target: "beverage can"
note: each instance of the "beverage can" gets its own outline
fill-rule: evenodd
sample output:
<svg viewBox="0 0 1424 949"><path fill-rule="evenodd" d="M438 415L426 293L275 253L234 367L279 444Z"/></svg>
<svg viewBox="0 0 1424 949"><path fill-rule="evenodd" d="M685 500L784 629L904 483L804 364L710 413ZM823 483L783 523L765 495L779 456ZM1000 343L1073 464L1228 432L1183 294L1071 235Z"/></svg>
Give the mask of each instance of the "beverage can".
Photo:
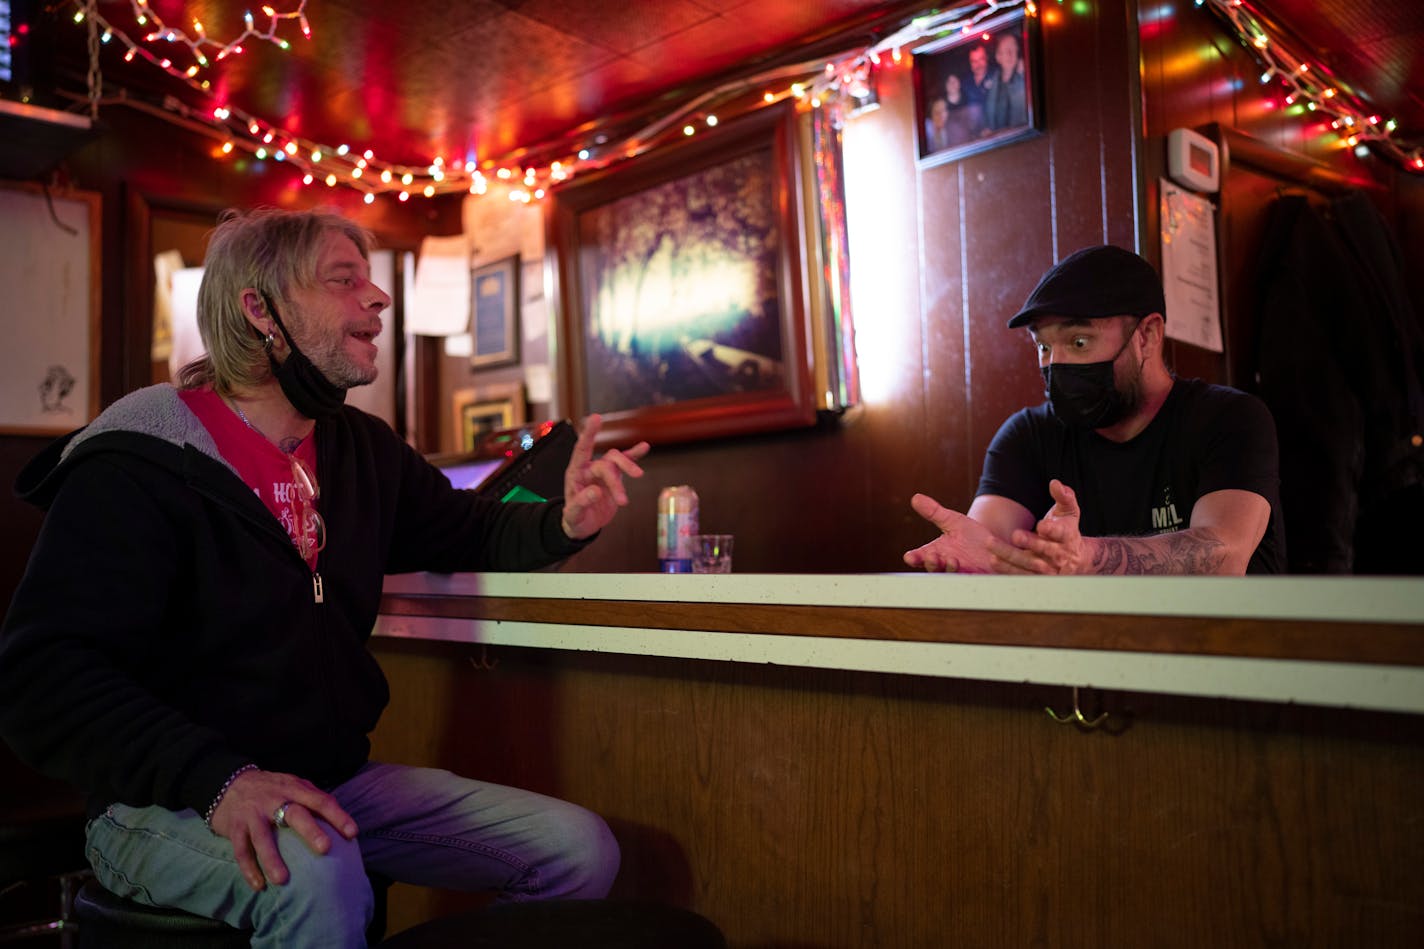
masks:
<svg viewBox="0 0 1424 949"><path fill-rule="evenodd" d="M665 573L690 573L692 569L692 556L693 538L699 532L698 495L689 485L666 486L659 494L657 505L657 546L659 571Z"/></svg>

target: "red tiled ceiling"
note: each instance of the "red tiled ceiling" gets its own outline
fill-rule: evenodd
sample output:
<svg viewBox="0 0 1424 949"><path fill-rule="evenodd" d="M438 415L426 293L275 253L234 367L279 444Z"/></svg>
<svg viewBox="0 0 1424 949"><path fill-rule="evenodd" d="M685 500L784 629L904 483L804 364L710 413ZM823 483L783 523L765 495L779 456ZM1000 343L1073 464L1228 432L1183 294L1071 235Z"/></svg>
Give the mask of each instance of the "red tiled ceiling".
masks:
<svg viewBox="0 0 1424 949"><path fill-rule="evenodd" d="M664 0L658 3L631 3L626 0L589 0L572 4L564 0L530 0L519 7L519 14L617 53L625 53L658 42L664 37L678 33L715 16L695 0ZM676 64L686 69L687 63Z"/></svg>

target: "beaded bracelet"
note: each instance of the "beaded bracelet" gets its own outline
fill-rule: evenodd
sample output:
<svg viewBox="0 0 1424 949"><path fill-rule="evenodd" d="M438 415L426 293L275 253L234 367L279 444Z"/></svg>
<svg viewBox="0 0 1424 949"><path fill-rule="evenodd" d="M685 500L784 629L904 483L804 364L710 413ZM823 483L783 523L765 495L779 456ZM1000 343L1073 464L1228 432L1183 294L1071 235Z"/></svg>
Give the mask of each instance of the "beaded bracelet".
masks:
<svg viewBox="0 0 1424 949"><path fill-rule="evenodd" d="M229 776L219 790L204 814L203 819L206 826L212 831L212 819L222 800L231 786L239 776L249 771L257 770L258 766L252 762L240 767Z"/></svg>

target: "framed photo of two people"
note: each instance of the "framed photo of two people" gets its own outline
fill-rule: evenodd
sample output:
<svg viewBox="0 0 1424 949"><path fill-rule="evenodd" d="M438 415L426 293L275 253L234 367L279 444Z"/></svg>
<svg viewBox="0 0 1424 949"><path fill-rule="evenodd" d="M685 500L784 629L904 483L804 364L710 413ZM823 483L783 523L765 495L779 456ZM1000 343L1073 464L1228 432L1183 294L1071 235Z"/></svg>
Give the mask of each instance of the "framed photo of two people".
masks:
<svg viewBox="0 0 1424 949"><path fill-rule="evenodd" d="M938 38L913 50L920 163L938 164L1037 134L1041 126L1041 103L1036 18L1030 18L1021 10L975 24L973 31L957 31L948 37Z"/></svg>

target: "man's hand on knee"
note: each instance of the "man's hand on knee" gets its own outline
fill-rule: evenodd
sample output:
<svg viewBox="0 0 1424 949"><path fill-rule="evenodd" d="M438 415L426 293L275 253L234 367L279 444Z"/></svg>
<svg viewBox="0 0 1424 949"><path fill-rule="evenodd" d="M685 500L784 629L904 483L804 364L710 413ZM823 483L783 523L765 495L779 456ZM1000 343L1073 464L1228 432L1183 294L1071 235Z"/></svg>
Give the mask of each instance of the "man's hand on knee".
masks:
<svg viewBox="0 0 1424 949"><path fill-rule="evenodd" d="M231 842L235 859L245 879L254 890L262 890L268 881L281 886L289 880L289 872L278 851L276 833L284 827L298 834L315 854L325 854L330 850L331 841L319 822L319 817L348 839L354 838L359 828L334 798L304 779L289 774L251 770L238 775L226 790L213 813L210 823L211 829Z"/></svg>

